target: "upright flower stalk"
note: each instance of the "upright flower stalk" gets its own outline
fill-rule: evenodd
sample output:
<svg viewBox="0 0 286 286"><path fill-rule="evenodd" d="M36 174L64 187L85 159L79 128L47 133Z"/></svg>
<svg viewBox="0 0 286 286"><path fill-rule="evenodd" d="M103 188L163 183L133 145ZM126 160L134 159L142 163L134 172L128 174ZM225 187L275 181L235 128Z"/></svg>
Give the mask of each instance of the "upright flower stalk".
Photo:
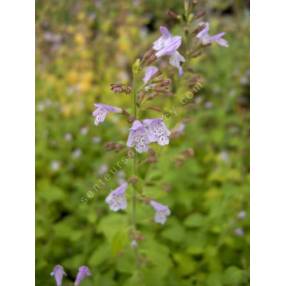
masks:
<svg viewBox="0 0 286 286"><path fill-rule="evenodd" d="M133 114L135 122L137 119L137 69L135 65L134 66L132 71L133 75L133 81L132 85L133 89L132 100L133 98ZM133 181L132 192L132 203L131 214L132 228L132 232L135 233L136 231L136 189L135 185L136 183L136 179L134 183ZM134 178L137 178L137 157L136 152L133 156L133 174L132 174ZM136 262L137 267L139 267L139 261L137 245L135 247L131 247L134 249ZM132 246L132 242L135 240L132 240L131 244Z"/></svg>
<svg viewBox="0 0 286 286"><path fill-rule="evenodd" d="M149 118L141 118L141 114L145 114L149 111L145 104L157 96L167 101L169 96L173 95L171 86L172 80L167 75L170 69L162 70L167 65L161 65L161 61L168 61L169 65L172 69L173 78L182 77L185 73L192 77L186 88L191 88L192 84L192 80L198 78L193 76L190 65L191 60L199 55L209 46L214 42L224 47L228 47L228 43L223 37L226 33L220 33L213 36L209 36L209 24L206 22L200 22L200 18L204 15L201 11L195 14L190 12L191 6L193 10L195 5L193 0L193 5L185 5L185 13L179 17L176 13L171 13L172 17L175 17L182 22L185 33L184 38L180 35L173 35L167 27L161 26L159 38L154 41L151 47L144 55L141 60L137 59L132 67L132 85L116 83L111 85L111 90L115 93L124 93L131 97L132 115L130 115L126 109L100 103L95 104L96 109L93 113L95 125L102 124L108 116L116 116L109 113L115 113L127 116L129 127L129 132L126 144L126 148L134 148L131 176L128 180L109 193L105 200L109 207L113 211L125 211L128 207L128 202L127 198L131 196L131 200L130 221L131 221L130 246L135 250L136 262L138 267L140 267L140 259L138 249L142 237L137 229L136 212L137 204L141 202L147 205L154 213L153 221L158 224L164 225L171 214L169 207L156 199L145 196L141 187L141 181L138 185L139 176L138 167L145 163L157 163L157 158L156 153L152 147L155 143L161 148L165 148L169 144L170 140L178 136L179 132L183 132L184 128L172 133L164 121L163 112L160 106L152 108L163 115L161 117ZM132 191L129 195L129 185L132 185ZM109 146L117 146L115 142ZM178 84L185 84L181 80ZM183 51L183 55L179 52Z"/></svg>

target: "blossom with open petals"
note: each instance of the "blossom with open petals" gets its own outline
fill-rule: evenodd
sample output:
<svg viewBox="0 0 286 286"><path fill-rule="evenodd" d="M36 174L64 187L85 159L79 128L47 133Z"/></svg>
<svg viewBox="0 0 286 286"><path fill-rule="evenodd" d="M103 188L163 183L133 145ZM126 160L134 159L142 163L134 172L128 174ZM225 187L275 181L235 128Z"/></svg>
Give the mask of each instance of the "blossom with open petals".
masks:
<svg viewBox="0 0 286 286"><path fill-rule="evenodd" d="M52 273L51 271L51 276L54 276L55 281L57 286L61 286L62 284L63 275L64 276L66 276L66 274L64 270L63 266L59 265L56 265L53 269Z"/></svg>
<svg viewBox="0 0 286 286"><path fill-rule="evenodd" d="M96 103L95 105L96 109L95 110L92 114L94 117L95 118L94 123L95 125L99 125L100 123L104 122L105 118L106 118L107 114L111 112L118 113L122 111L120 108L111 106L109 105L102 104L100 103Z"/></svg>
<svg viewBox="0 0 286 286"><path fill-rule="evenodd" d="M182 42L182 40L181 36L172 36L172 35L166 27L161 26L160 28L161 36L160 38L156 40L153 44L153 48L156 52L155 54L157 58L167 55L172 55L180 46Z"/></svg>
<svg viewBox="0 0 286 286"><path fill-rule="evenodd" d="M152 142L156 142L161 146L169 144L169 137L171 133L168 129L165 124L161 118L158 118L154 119L147 119L143 120L143 124L146 128L148 133L149 141Z"/></svg>
<svg viewBox="0 0 286 286"><path fill-rule="evenodd" d="M132 147L134 146L136 151L139 153L147 152L149 148L148 145L150 143L147 131L145 127L140 121L136 120L133 123L131 128L130 129L129 135L128 139L127 144L128 147Z"/></svg>
<svg viewBox="0 0 286 286"><path fill-rule="evenodd" d="M177 68L179 72L179 76L183 74L183 70L180 63L185 61L185 58L177 51L180 46L181 46L182 40L181 36L172 36L172 35L166 27L160 27L161 36L160 38L156 40L153 44L153 48L156 52L155 54L157 58L164 56L170 56L169 63L173 66Z"/></svg>
<svg viewBox="0 0 286 286"><path fill-rule="evenodd" d="M207 45L212 43L213 42L217 42L220 46L227 47L228 47L228 42L222 37L226 34L223 32L222 32L212 36L209 35L209 23L201 23L201 25L204 25L204 28L198 33L196 37L201 41L203 45Z"/></svg>
<svg viewBox="0 0 286 286"><path fill-rule="evenodd" d="M145 73L143 80L143 81L145 84L157 73L159 69L157 67L153 66L148 66L147 68L146 66Z"/></svg>
<svg viewBox="0 0 286 286"><path fill-rule="evenodd" d="M165 223L167 219L167 215L168 217L171 213L170 209L166 206L159 203L151 199L150 204L154 209L156 212L154 217L154 221L157 223L161 224L165 224Z"/></svg>
<svg viewBox="0 0 286 286"><path fill-rule="evenodd" d="M77 286L79 286L82 280L89 276L91 276L91 273L88 267L86 266L80 266L78 271L74 285Z"/></svg>
<svg viewBox="0 0 286 286"><path fill-rule="evenodd" d="M128 185L126 182L122 184L108 195L105 200L106 202L109 206L112 211L116 211L127 208L127 201L125 196L125 192L128 186Z"/></svg>

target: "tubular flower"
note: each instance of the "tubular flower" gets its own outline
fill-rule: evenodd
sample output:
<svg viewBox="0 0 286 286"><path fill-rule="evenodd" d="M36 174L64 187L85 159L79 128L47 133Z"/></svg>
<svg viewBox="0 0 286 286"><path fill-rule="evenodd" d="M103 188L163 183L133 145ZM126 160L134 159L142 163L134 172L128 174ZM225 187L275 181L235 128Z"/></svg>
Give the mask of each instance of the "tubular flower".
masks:
<svg viewBox="0 0 286 286"><path fill-rule="evenodd" d="M167 215L168 217L171 213L170 209L166 206L159 203L151 199L150 204L154 209L156 212L154 217L154 221L157 223L161 224L165 224L165 223L167 219Z"/></svg>
<svg viewBox="0 0 286 286"><path fill-rule="evenodd" d="M159 69L157 67L153 66L148 66L147 68L146 66L145 73L143 80L143 81L145 84L157 73Z"/></svg>
<svg viewBox="0 0 286 286"><path fill-rule="evenodd" d="M135 146L135 150L139 153L147 152L149 148L148 145L150 143L149 138L147 131L145 127L140 121L136 120L137 121L134 121L132 126L130 129L129 135L128 139L127 144L128 147L132 147Z"/></svg>
<svg viewBox="0 0 286 286"><path fill-rule="evenodd" d="M180 76L184 75L183 74L183 70L181 66L181 62L185 62L185 58L177 51L173 53L170 58L169 61L170 64L178 69L179 75Z"/></svg>
<svg viewBox="0 0 286 286"><path fill-rule="evenodd" d="M201 40L202 44L205 45L211 44L213 42L217 42L220 46L227 47L228 47L228 42L222 37L226 34L223 32L222 32L212 36L209 35L209 23L202 23L199 25L204 25L204 29L199 32L196 37Z"/></svg>
<svg viewBox="0 0 286 286"><path fill-rule="evenodd" d="M95 105L96 109L95 110L92 114L95 118L94 123L95 125L99 125L100 123L104 122L105 118L106 118L107 114L111 112L118 113L122 111L121 108L115 107L108 105L97 103Z"/></svg>
<svg viewBox="0 0 286 286"><path fill-rule="evenodd" d="M52 273L51 271L51 276L54 276L55 281L57 286L61 286L62 284L63 275L64 276L66 276L66 274L64 270L63 266L59 265L56 265L53 269Z"/></svg>
<svg viewBox="0 0 286 286"><path fill-rule="evenodd" d="M125 192L128 186L128 184L126 183L124 183L122 184L108 195L105 200L106 202L109 206L111 210L116 212L117 211L122 209L122 210L127 208L127 201L125 196Z"/></svg>
<svg viewBox="0 0 286 286"><path fill-rule="evenodd" d="M79 286L82 280L89 276L91 276L91 273L88 267L86 266L80 266L77 274L76 279L74 283L75 286Z"/></svg>
<svg viewBox="0 0 286 286"><path fill-rule="evenodd" d="M143 120L143 124L146 128L148 132L149 141L152 142L156 142L160 145L163 146L169 144L169 137L171 133L166 126L162 119L158 118L154 119L147 119Z"/></svg>
<svg viewBox="0 0 286 286"><path fill-rule="evenodd" d="M160 26L161 37L153 43L153 48L156 52L155 54L157 58L164 56L170 56L170 58L169 63L173 66L177 68L180 76L184 73L180 64L180 63L185 61L185 58L176 50L181 46L182 40L181 36L172 36L172 35L166 27Z"/></svg>

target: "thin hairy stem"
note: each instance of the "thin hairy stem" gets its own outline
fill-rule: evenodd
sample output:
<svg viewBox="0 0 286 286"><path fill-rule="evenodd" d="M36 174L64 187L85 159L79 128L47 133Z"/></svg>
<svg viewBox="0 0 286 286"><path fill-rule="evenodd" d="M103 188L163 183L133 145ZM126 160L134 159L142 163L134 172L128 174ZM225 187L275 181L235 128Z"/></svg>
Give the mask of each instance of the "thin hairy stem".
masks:
<svg viewBox="0 0 286 286"><path fill-rule="evenodd" d="M133 183L132 194L132 201L131 218L133 231L135 234L137 229L136 222L136 189L134 184ZM138 91L136 81L136 75L133 75L133 112L134 120L137 120L138 115L137 110L137 95ZM133 165L132 176L137 177L137 168L138 170L137 161L137 156L136 151L133 157ZM138 250L137 247L134 247L135 256L137 268L139 268L140 265L139 260Z"/></svg>

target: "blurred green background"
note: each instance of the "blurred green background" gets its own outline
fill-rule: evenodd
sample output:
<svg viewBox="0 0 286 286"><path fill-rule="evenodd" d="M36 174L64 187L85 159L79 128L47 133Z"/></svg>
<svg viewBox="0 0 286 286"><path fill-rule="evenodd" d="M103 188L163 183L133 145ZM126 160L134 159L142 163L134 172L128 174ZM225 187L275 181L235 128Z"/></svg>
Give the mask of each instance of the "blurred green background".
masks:
<svg viewBox="0 0 286 286"><path fill-rule="evenodd" d="M115 174L103 189L85 203L80 201L120 158L123 154L108 152L104 149L104 143L111 140L118 140L125 143L129 126L116 116L109 116L103 125L95 127L91 115L95 101L128 108L131 98L125 95L115 95L110 90L110 83L126 82L131 77L130 68L135 59L143 54L159 35L158 29L161 24L180 32L179 24L166 15L169 8L181 14L183 10L183 1L157 0L112 1L38 0L36 4L36 26L37 38L36 61L36 273L36 285L55 285L50 273L55 264L62 264L68 275L62 285L72 285L79 265L88 265L94 275L82 282L83 286L143 285L150 286L178 286L200 285L204 286L249 285L249 10L247 1L224 0L198 1L207 12L206 19L210 22L212 33L225 31L230 45L227 49L214 45L207 52L193 62L194 69L205 79L205 85L181 113L181 107L176 108L176 114L167 119L167 125L171 127L187 115L188 123L182 135L160 151L159 163L151 166L146 178L148 185L146 192L170 207L172 213L164 227L152 222L153 210L145 206L138 206L139 228L146 238L140 244L141 251L146 260L146 266L142 269L143 277L138 284L134 264L134 258L126 231L128 227L128 214L110 212L104 200L110 190L129 175L129 165ZM193 148L195 155L182 164L176 164L179 154L187 148ZM180 97L185 92L177 87L175 96ZM169 103L169 108L176 105Z"/></svg>

